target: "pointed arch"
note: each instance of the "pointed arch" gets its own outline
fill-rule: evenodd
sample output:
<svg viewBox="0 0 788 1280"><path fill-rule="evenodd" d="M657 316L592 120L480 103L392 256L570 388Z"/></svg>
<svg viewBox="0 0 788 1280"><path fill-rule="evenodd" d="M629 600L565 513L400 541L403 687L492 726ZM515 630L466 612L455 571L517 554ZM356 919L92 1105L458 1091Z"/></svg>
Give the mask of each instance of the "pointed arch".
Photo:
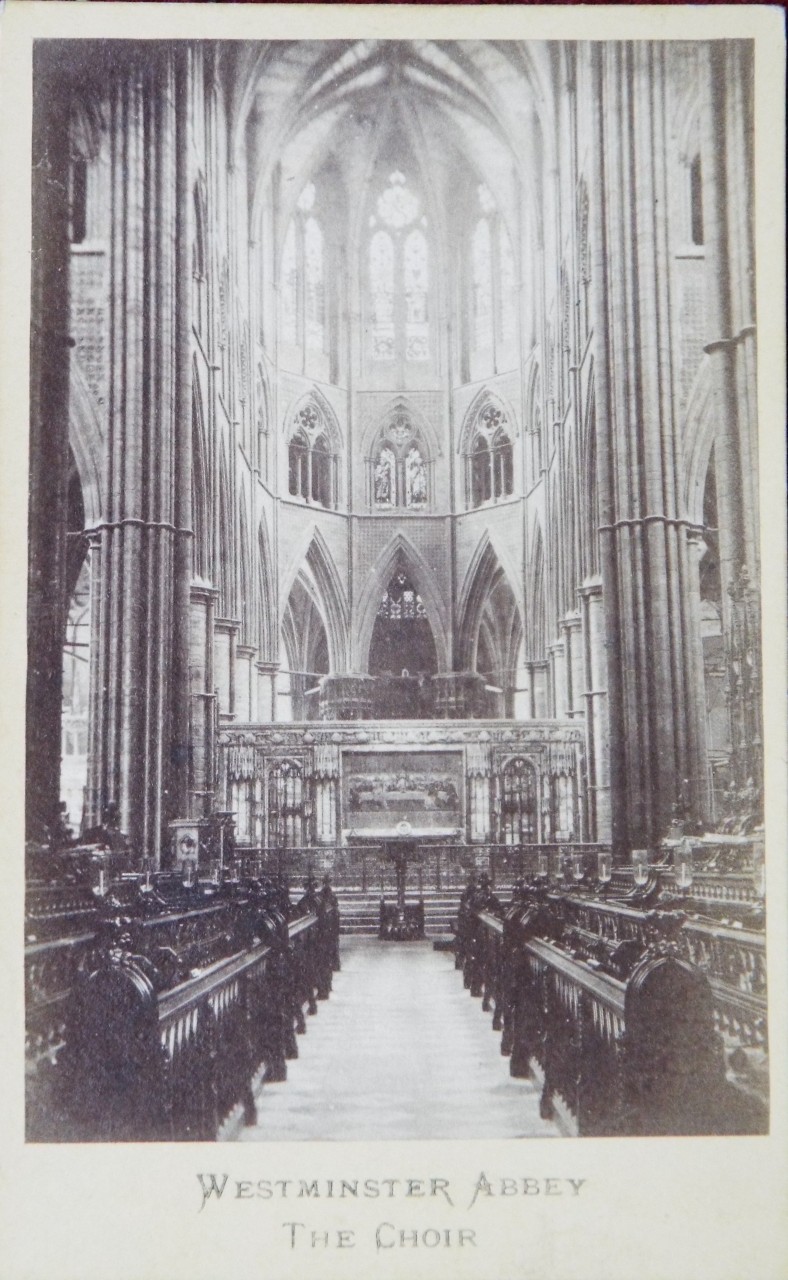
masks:
<svg viewBox="0 0 788 1280"><path fill-rule="evenodd" d="M422 600L435 643L438 671L450 670L450 643L446 620L446 606L437 587L434 573L414 544L403 533L397 533L390 541L369 574L358 605L357 624L354 630L355 644L352 656L354 668L360 671L367 671L373 630L380 602L396 570L402 565Z"/></svg>
<svg viewBox="0 0 788 1280"><path fill-rule="evenodd" d="M294 720L317 719L319 711L317 693L321 677L330 671L330 655L325 613L318 589L308 566L303 564L293 583L283 612L281 636L286 659L291 711Z"/></svg>
<svg viewBox="0 0 788 1280"><path fill-rule="evenodd" d="M317 386L313 386L300 394L293 400L286 410L283 425L284 434L289 438L298 427L297 420L302 411L310 406L317 410L324 430L327 434L330 446L333 452L340 453L343 447L343 435L336 412L327 398Z"/></svg>
<svg viewBox="0 0 788 1280"><path fill-rule="evenodd" d="M341 434L337 417L326 398L317 389L313 388L298 399L286 415L285 428L288 441L287 461L288 471L288 489L291 496L313 504L331 509L338 505L339 493L339 471L338 460L341 449Z"/></svg>
<svg viewBox="0 0 788 1280"><path fill-rule="evenodd" d="M414 407L407 396L397 395L388 404L383 413L368 422L361 439L369 440L367 458L368 475L367 489L369 505L376 508L429 508L432 499L434 462L436 445L435 434L423 414L414 412Z"/></svg>
<svg viewBox="0 0 788 1280"><path fill-rule="evenodd" d="M484 386L477 392L465 413L458 437L457 450L458 454L467 454L472 447L474 434L478 421L488 405L497 409L505 420L507 433L512 441L520 435L519 420L510 401L497 390Z"/></svg>
<svg viewBox="0 0 788 1280"><path fill-rule="evenodd" d="M431 458L442 456L442 446L436 430L413 397L405 393L395 393L382 407L378 405L367 414L362 424L360 435L361 447L365 456L369 456L378 442L395 426L400 418L407 418L412 425L415 434L419 435L428 448Z"/></svg>
<svg viewBox="0 0 788 1280"><path fill-rule="evenodd" d="M517 433L515 420L500 396L483 387L474 399L466 414L460 433L461 449L465 456L465 499L467 508L474 508L509 497L514 493L514 466L513 439Z"/></svg>
<svg viewBox="0 0 788 1280"><path fill-rule="evenodd" d="M282 599L288 599L295 581L305 570L316 602L326 626L330 671L335 672L347 669L348 649L349 612L343 584L330 550L322 533L315 525L311 525L302 543L303 551L293 562L293 567L283 584Z"/></svg>
<svg viewBox="0 0 788 1280"><path fill-rule="evenodd" d="M512 715L518 657L523 637L523 623L518 597L486 531L477 547L466 575L459 612L458 665L461 670L476 671L483 675L491 686L499 686L503 692L494 699L490 713Z"/></svg>

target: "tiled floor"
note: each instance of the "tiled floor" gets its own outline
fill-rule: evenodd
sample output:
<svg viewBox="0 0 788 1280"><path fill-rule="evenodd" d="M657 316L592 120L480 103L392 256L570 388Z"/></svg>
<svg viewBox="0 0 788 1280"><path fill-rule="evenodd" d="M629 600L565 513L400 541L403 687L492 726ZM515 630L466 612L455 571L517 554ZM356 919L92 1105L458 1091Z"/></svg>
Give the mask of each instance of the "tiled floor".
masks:
<svg viewBox="0 0 788 1280"><path fill-rule="evenodd" d="M385 943L364 939L343 942L341 972L335 975L331 1000L320 1003L318 1015L309 1018L307 1034L298 1039L300 1058L288 1063L288 1081L265 1086L258 1100L258 1125L241 1133L241 1141L354 1140L547 1137L560 1135L555 1125L539 1118L537 1087L530 1082L509 1077L509 1060L500 1055L500 1035L491 1029L491 1018L465 988L451 953L434 951L430 943Z"/></svg>

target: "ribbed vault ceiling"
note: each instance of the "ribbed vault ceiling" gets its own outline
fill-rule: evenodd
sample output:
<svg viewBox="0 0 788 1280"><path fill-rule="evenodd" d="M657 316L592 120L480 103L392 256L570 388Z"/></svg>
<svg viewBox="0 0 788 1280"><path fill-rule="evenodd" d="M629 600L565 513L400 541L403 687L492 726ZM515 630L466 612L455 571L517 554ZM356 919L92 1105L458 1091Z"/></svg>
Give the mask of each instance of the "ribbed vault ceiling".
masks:
<svg viewBox="0 0 788 1280"><path fill-rule="evenodd" d="M387 134L398 127L436 192L445 196L456 186L458 156L490 187L505 218L515 220L515 201L519 182L533 191L542 170L544 152L554 134L551 86L554 82L556 51L545 43L473 41L283 41L234 49L234 132L237 143L246 138L253 169L249 176L256 211L278 165L284 203L295 198L312 173L332 154L349 192L357 189Z"/></svg>

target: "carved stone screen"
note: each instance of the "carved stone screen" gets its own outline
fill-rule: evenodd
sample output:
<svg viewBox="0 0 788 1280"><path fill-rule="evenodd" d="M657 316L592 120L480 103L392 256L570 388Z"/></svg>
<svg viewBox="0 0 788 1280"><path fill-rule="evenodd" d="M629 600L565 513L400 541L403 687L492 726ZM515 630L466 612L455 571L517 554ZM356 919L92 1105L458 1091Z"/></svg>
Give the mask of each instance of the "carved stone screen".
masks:
<svg viewBox="0 0 788 1280"><path fill-rule="evenodd" d="M386 834L396 834L400 823L408 822L414 833L454 834L464 825L463 784L463 754L459 752L432 752L395 751L391 752L343 752L342 782L343 826L350 835L375 837Z"/></svg>

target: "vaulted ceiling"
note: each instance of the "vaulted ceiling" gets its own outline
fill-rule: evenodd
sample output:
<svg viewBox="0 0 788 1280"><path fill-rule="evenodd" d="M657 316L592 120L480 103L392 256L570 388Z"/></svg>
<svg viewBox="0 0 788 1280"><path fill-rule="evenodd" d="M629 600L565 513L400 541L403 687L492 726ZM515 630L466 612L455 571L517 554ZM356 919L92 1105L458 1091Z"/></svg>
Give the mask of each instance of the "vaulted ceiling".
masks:
<svg viewBox="0 0 788 1280"><path fill-rule="evenodd" d="M560 52L547 43L507 41L362 41L271 42L264 45L227 47L227 82L232 84L231 120L236 146L247 146L253 222L277 172L282 214L286 218L305 182L331 157L348 193L359 193L391 131L398 131L440 200L450 199L465 164L470 180L486 182L505 218L514 222L519 191L536 194L555 135L553 86L560 72Z"/></svg>

